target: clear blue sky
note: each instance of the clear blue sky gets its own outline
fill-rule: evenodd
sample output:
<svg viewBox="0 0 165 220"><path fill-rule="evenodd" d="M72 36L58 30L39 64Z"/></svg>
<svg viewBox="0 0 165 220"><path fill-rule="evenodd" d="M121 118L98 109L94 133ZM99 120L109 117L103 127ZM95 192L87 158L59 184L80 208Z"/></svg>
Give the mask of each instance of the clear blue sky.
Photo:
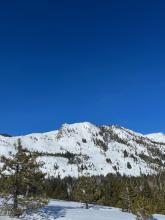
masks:
<svg viewBox="0 0 165 220"><path fill-rule="evenodd" d="M89 121L96 124L118 124L143 133L147 133L160 131L165 132L165 2L161 0L154 1L150 0L129 1L117 0L87 0L60 0L30 1L6 0L0 2L0 129L0 133L23 134L34 132L47 131L56 129L63 123L70 123L82 121Z"/></svg>

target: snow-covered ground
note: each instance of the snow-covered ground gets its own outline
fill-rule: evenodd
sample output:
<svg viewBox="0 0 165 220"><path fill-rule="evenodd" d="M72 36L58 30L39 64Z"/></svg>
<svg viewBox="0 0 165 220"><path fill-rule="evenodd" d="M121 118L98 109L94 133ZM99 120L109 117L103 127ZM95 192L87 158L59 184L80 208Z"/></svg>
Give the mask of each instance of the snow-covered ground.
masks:
<svg viewBox="0 0 165 220"><path fill-rule="evenodd" d="M80 175L106 175L109 173L117 173L128 175L137 176L141 174L150 174L155 173L156 168L160 168L160 163L164 164L163 156L165 153L165 136L162 134L153 134L145 136L122 127L111 125L113 126L97 126L85 121L84 123L64 124L60 129L51 132L36 134L30 134L25 136L13 137L5 137L0 134L0 156L2 155L9 156L9 152L15 152L15 145L19 137L20 138L23 146L27 148L31 151L36 151L43 154L39 159L45 163L43 170L46 173L50 176L59 176L63 178L66 176L78 177ZM74 157L70 159L63 154L69 153ZM146 158L151 158L152 163L148 163ZM80 172L81 167L85 168ZM161 161L157 163L159 157ZM129 162L131 168L127 166Z"/></svg>
<svg viewBox="0 0 165 220"><path fill-rule="evenodd" d="M91 205L91 206L88 210L84 209L83 204L74 202L70 202L54 200L51 200L49 204L44 208L37 212L31 215L27 215L22 219L27 220L55 220L53 219L62 220L136 220L136 218L133 214L124 212L117 208L98 206ZM154 215L154 220L165 220L165 216L161 215ZM0 220L17 220L15 219L11 219L7 217L2 216L1 215Z"/></svg>

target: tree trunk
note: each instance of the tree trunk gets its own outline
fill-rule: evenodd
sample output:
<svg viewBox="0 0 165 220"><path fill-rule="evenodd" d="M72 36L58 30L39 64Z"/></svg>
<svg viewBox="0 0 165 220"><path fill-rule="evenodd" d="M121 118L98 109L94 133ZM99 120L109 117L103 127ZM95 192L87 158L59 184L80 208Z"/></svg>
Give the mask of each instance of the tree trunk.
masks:
<svg viewBox="0 0 165 220"><path fill-rule="evenodd" d="M18 202L19 188L19 182L18 178L19 168L19 164L16 165L15 181L15 183L14 195L13 202L13 215L17 217L19 217L18 208Z"/></svg>
<svg viewBox="0 0 165 220"><path fill-rule="evenodd" d="M18 193L17 189L15 189L14 195L14 199L13 203L14 201L13 206L13 215L16 216L17 216L18 212L17 214L18 206Z"/></svg>
<svg viewBox="0 0 165 220"><path fill-rule="evenodd" d="M29 187L30 189L29 185L27 185L26 190L26 197L28 197L29 193Z"/></svg>
<svg viewBox="0 0 165 220"><path fill-rule="evenodd" d="M85 206L85 208L88 209L89 207L88 203L86 201Z"/></svg>

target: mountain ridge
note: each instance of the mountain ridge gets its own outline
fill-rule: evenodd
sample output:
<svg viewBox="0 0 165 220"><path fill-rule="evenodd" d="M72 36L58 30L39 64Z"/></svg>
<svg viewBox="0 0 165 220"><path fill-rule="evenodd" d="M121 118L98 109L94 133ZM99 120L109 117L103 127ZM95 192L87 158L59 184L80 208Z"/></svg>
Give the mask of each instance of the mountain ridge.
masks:
<svg viewBox="0 0 165 220"><path fill-rule="evenodd" d="M145 135L141 134L120 126L114 125L104 125L96 126L89 122L80 122L82 123L67 124L63 124L59 130L42 133L34 133L27 135L8 137L0 135L0 155L4 155L8 156L10 152L15 152L14 145L20 137L23 146L34 152L38 152L39 159L45 163L43 170L45 172L50 176L59 176L63 178L66 176L78 177L80 175L105 175L109 173L118 173L122 175L138 176L142 174L153 174L164 168L165 160L165 135L163 141L163 133L160 139L160 135L153 134ZM157 141L161 140L161 142Z"/></svg>

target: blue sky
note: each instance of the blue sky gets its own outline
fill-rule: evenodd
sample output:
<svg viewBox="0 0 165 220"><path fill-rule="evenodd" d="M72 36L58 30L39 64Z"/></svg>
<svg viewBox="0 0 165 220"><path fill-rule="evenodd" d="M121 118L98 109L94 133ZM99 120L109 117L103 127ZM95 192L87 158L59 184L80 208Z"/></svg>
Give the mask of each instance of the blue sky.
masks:
<svg viewBox="0 0 165 220"><path fill-rule="evenodd" d="M0 133L23 134L53 130L57 128L63 123L70 123L84 121L89 121L96 124L118 124L143 133L147 133L160 131L165 132L165 100L164 96L165 88L165 1L148 1L117 0L107 1L87 0L71 1L65 0L39 1L35 0L13 1L0 1L0 101Z"/></svg>

